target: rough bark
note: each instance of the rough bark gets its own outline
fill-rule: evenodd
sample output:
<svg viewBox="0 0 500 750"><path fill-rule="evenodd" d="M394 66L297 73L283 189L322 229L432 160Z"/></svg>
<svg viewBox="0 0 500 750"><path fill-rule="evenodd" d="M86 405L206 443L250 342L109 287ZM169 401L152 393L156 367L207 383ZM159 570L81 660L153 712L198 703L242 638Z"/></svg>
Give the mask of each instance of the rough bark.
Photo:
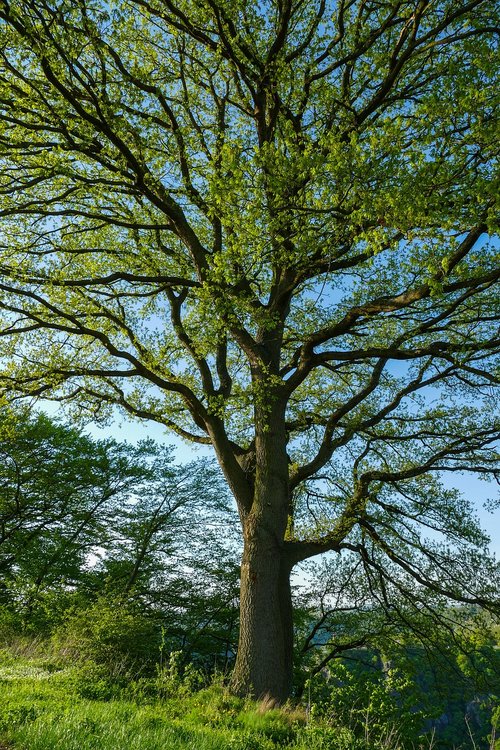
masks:
<svg viewBox="0 0 500 750"><path fill-rule="evenodd" d="M272 533L261 526L245 546L241 571L240 637L236 663L232 678L232 688L236 693L261 698L266 694L281 703L289 697L292 686L293 627L291 594L289 578L290 566L274 542Z"/></svg>
<svg viewBox="0 0 500 750"><path fill-rule="evenodd" d="M288 459L286 448L287 439L284 419L285 405L278 394L268 395L266 406L257 416L255 485L252 509L243 526L244 546L241 569L240 613L240 636L236 663L232 679L232 687L235 692L260 698L266 695L282 703L290 695L292 683L293 622L290 583L291 560L285 548L285 537L289 511L289 496Z"/></svg>

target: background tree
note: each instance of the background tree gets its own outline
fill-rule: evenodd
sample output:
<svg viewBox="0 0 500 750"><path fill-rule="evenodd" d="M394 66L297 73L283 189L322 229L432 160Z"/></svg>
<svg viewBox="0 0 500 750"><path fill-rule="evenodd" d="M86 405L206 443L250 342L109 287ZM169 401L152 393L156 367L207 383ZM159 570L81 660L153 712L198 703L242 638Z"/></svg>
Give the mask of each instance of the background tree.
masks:
<svg viewBox="0 0 500 750"><path fill-rule="evenodd" d="M136 446L111 440L96 441L76 429L27 410L3 411L1 415L0 518L0 602L17 615L27 629L46 636L66 618L68 610L75 609L74 620L103 630L107 624L96 616L101 611L120 618L120 601L125 612L141 610L152 639L143 648L157 659L163 630L164 649L181 650L185 659L198 657L208 668L232 658L235 649L237 600L236 545L231 528L233 514L218 468L203 459L180 467L173 463L172 448L145 441ZM129 650L133 638L125 639Z"/></svg>
<svg viewBox="0 0 500 750"><path fill-rule="evenodd" d="M231 505L219 471L210 461L200 459L181 466L173 465L169 452L155 445L155 455L148 466L148 475L126 505L116 508L112 522L103 528L98 542L101 558L81 581L82 588L91 592L131 598L140 604L163 632L163 650L180 652L180 661L200 662L206 668L225 668L233 661L237 638L238 574L237 560L240 544L234 533L235 510Z"/></svg>
<svg viewBox="0 0 500 750"><path fill-rule="evenodd" d="M3 385L4 392L55 398L94 415L117 405L135 417L155 420L195 443L212 444L238 506L244 541L241 575L241 628L233 689L285 698L290 690L292 670L292 615L289 575L296 562L329 550L354 552L378 575L394 564L419 585L451 599L488 606L492 568L483 564L486 540L465 504L438 484L441 473L471 471L485 477L497 470L494 387L499 383L493 361L498 349L498 253L485 234L495 232L495 167L498 100L494 80L498 20L492 3L414 0L230 3L223 0L134 0L127 2L17 0L1 4L2 34L0 81L3 216L1 274Z"/></svg>
<svg viewBox="0 0 500 750"><path fill-rule="evenodd" d="M73 585L78 582L89 556L96 548L102 528L112 522L113 510L128 500L145 476L144 458L148 452L147 445L137 449L111 441L93 441L80 431L54 422L44 415L30 415L27 410L14 412L3 410L0 421L2 462L0 469L0 568L4 584L16 598L23 600L25 605L30 604L40 591L55 584Z"/></svg>

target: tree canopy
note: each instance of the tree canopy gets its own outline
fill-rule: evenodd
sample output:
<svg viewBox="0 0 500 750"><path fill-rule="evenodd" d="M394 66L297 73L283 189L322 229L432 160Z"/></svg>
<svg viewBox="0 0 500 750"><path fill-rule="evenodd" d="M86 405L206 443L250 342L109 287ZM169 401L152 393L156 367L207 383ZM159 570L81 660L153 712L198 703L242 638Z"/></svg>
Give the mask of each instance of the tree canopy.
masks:
<svg viewBox="0 0 500 750"><path fill-rule="evenodd" d="M486 478L498 472L496 401L500 272L498 260L496 192L498 93L495 87L498 17L489 1L372 0L231 2L224 0L130 0L126 2L17 0L1 3L0 136L2 215L0 273L2 388L6 395L52 397L98 418L117 405L136 418L156 420L191 442L212 445L238 505L245 543L242 574L242 630L234 685L237 690L286 696L291 678L288 574L295 563L327 550L356 552L369 570L388 581L393 564L416 584L457 600L486 606L491 601L493 567L483 564L486 541L467 502L440 484L443 473L470 471ZM262 647L267 632L280 633Z"/></svg>

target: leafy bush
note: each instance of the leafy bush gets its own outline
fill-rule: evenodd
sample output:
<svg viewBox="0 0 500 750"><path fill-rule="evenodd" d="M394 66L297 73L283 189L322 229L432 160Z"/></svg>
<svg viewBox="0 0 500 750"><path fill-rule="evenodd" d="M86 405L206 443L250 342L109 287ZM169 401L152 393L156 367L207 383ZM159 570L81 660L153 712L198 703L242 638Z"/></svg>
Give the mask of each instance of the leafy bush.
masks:
<svg viewBox="0 0 500 750"><path fill-rule="evenodd" d="M67 679L68 687L80 697L86 699L103 701L107 701L119 696L121 684L116 677L111 677L108 667L103 664L98 664L94 662L86 662L72 671Z"/></svg>
<svg viewBox="0 0 500 750"><path fill-rule="evenodd" d="M190 663L183 665L181 652L175 651L167 655L167 661L155 664L156 672L155 676L138 677L129 682L125 689L125 694L133 700L140 702L149 701L153 699L162 699L177 698L182 699L203 687L205 680L202 674Z"/></svg>
<svg viewBox="0 0 500 750"><path fill-rule="evenodd" d="M62 626L56 630L52 640L58 649L80 660L106 665L111 672L116 675L122 674L134 667L139 671L147 666L151 666L157 658L160 641L158 629L154 623L138 611L136 605L123 599L101 596L95 603L85 609L71 609Z"/></svg>
<svg viewBox="0 0 500 750"><path fill-rule="evenodd" d="M0 605L0 648L4 648L11 643L15 636L21 632L21 618L16 612L9 607L4 605Z"/></svg>
<svg viewBox="0 0 500 750"><path fill-rule="evenodd" d="M345 727L352 731L353 736L371 748L386 747L392 744L418 743L420 737L425 716L418 708L421 696L416 685L409 677L390 669L385 672L359 669L355 671L338 662L331 666L330 680L326 682L321 676L317 676L310 686L312 701L311 711L313 716L328 722L333 726Z"/></svg>

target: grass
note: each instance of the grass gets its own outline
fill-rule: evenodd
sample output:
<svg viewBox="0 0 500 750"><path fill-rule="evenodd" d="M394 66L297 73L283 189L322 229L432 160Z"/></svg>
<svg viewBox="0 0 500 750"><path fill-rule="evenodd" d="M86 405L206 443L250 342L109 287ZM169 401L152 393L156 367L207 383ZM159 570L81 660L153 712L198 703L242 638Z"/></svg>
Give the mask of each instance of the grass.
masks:
<svg viewBox="0 0 500 750"><path fill-rule="evenodd" d="M63 668L47 660L7 660L0 662L0 745L13 750L273 750L278 747L293 750L350 750L358 746L349 730L335 729L306 722L304 711L289 708L279 709L230 696L220 683L196 692L189 692L180 683L175 692L161 699L151 694L151 682L143 680L121 686L107 682L97 669Z"/></svg>

